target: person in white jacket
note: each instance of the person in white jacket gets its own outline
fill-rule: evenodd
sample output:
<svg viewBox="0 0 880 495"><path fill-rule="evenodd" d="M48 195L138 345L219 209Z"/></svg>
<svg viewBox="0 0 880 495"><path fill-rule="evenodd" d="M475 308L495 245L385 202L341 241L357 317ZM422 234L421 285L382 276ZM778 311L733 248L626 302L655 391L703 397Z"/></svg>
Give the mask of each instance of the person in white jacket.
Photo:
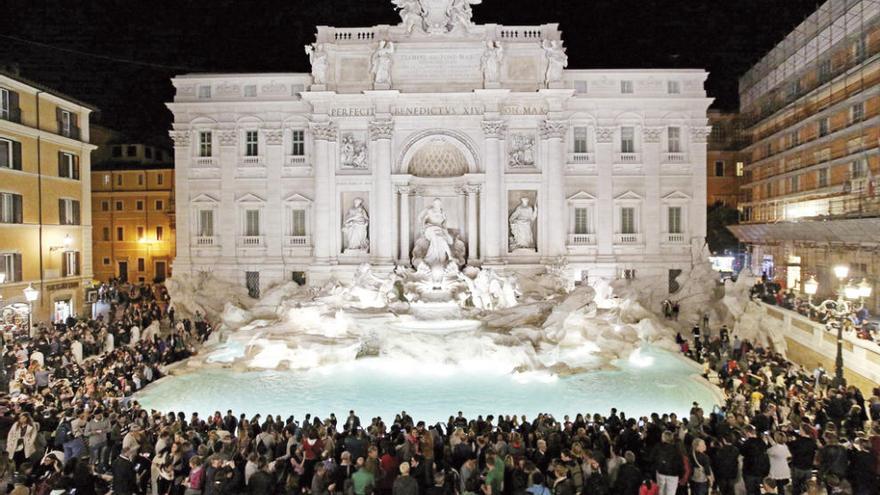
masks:
<svg viewBox="0 0 880 495"><path fill-rule="evenodd" d="M29 459L33 456L36 449L35 444L38 430L37 426L28 414L24 413L18 416L18 420L12 426L7 436L7 451L9 456L15 463L17 471L21 464Z"/></svg>

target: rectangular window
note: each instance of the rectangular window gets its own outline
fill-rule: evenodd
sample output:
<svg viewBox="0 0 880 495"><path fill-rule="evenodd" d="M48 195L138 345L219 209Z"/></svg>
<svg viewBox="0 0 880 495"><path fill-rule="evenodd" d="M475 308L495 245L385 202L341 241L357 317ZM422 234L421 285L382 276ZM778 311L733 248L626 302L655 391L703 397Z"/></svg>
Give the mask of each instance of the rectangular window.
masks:
<svg viewBox="0 0 880 495"><path fill-rule="evenodd" d="M109 257L104 257L103 260L103 265L108 266L111 264L111 261Z"/></svg>
<svg viewBox="0 0 880 495"><path fill-rule="evenodd" d="M591 229L590 220L590 208L575 208L575 234L589 234Z"/></svg>
<svg viewBox="0 0 880 495"><path fill-rule="evenodd" d="M200 210L198 220L198 232L200 237L212 237L214 234L214 210Z"/></svg>
<svg viewBox="0 0 880 495"><path fill-rule="evenodd" d="M163 211L164 209L164 201L162 200L155 200L155 204L154 204L156 212L157 211Z"/></svg>
<svg viewBox="0 0 880 495"><path fill-rule="evenodd" d="M635 145L634 141L635 131L634 127L621 127L621 153L635 153Z"/></svg>
<svg viewBox="0 0 880 495"><path fill-rule="evenodd" d="M818 187L823 188L828 186L828 180L829 172L828 168L823 168L818 170L817 174L818 176Z"/></svg>
<svg viewBox="0 0 880 495"><path fill-rule="evenodd" d="M123 207L124 205L123 201L116 201L115 206L115 210L118 211L123 211Z"/></svg>
<svg viewBox="0 0 880 495"><path fill-rule="evenodd" d="M855 61L863 61L867 54L867 38L863 33L858 39L853 42L852 50L852 54Z"/></svg>
<svg viewBox="0 0 880 495"><path fill-rule="evenodd" d="M126 149L126 153L127 157L136 157L137 155L137 147L134 145L128 145Z"/></svg>
<svg viewBox="0 0 880 495"><path fill-rule="evenodd" d="M866 177L868 168L866 159L861 158L851 162L851 178L858 179Z"/></svg>
<svg viewBox="0 0 880 495"><path fill-rule="evenodd" d="M145 259L143 258L138 258L137 261L137 269L140 273L145 271Z"/></svg>
<svg viewBox="0 0 880 495"><path fill-rule="evenodd" d="M795 176L791 176L789 179L789 192L791 193L795 193L799 191L799 177L800 176L796 175Z"/></svg>
<svg viewBox="0 0 880 495"><path fill-rule="evenodd" d="M116 232L116 240L119 241L124 241L124 227L117 227Z"/></svg>
<svg viewBox="0 0 880 495"><path fill-rule="evenodd" d="M137 234L137 240L140 241L144 240L144 234L145 230L143 226L139 226L136 228Z"/></svg>
<svg viewBox="0 0 880 495"><path fill-rule="evenodd" d="M292 141L291 154L294 156L305 156L305 130L292 130Z"/></svg>
<svg viewBox="0 0 880 495"><path fill-rule="evenodd" d="M80 275L80 253L75 251L68 251L64 253L62 272L62 277L76 276Z"/></svg>
<svg viewBox="0 0 880 495"><path fill-rule="evenodd" d="M622 94L632 94L634 91L633 81L629 80L622 80L620 83L620 89Z"/></svg>
<svg viewBox="0 0 880 495"><path fill-rule="evenodd" d="M574 153L588 153L588 128L584 126L577 126L573 128L574 146Z"/></svg>
<svg viewBox="0 0 880 495"><path fill-rule="evenodd" d="M574 87L576 95L577 94L586 94L588 91L588 85L587 81L583 80L576 80L574 83Z"/></svg>
<svg viewBox="0 0 880 495"><path fill-rule="evenodd" d="M621 207L621 216L620 220L621 226L621 234L632 234L636 233L635 214L635 207Z"/></svg>
<svg viewBox="0 0 880 495"><path fill-rule="evenodd" d="M801 91L801 83L799 79L790 83L787 90L787 95L788 99L793 99L798 97Z"/></svg>
<svg viewBox="0 0 880 495"><path fill-rule="evenodd" d="M863 102L852 105L850 112L850 122L853 123L862 121L864 118L864 111L865 107Z"/></svg>
<svg viewBox="0 0 880 495"><path fill-rule="evenodd" d="M7 168L17 170L22 170L22 156L21 143L19 142L7 139L0 139L0 168Z"/></svg>
<svg viewBox="0 0 880 495"><path fill-rule="evenodd" d="M63 152L58 152L58 173L59 177L77 180L80 178L79 167L79 157L71 153Z"/></svg>
<svg viewBox="0 0 880 495"><path fill-rule="evenodd" d="M143 211L144 209L144 204L143 200L136 200L136 210L139 211Z"/></svg>
<svg viewBox="0 0 880 495"><path fill-rule="evenodd" d="M156 176L157 185L163 185L164 183L164 174L160 173Z"/></svg>
<svg viewBox="0 0 880 495"><path fill-rule="evenodd" d="M143 174L139 174L138 177L138 184L139 186L143 186L144 184L144 176Z"/></svg>
<svg viewBox="0 0 880 495"><path fill-rule="evenodd" d="M245 229L244 236L260 236L260 210L256 209L250 209L245 211Z"/></svg>
<svg viewBox="0 0 880 495"><path fill-rule="evenodd" d="M818 121L819 135L820 137L825 136L829 134L830 126L830 121L828 117L824 117Z"/></svg>
<svg viewBox="0 0 880 495"><path fill-rule="evenodd" d="M736 165L736 176L741 178L744 174L744 163L742 162L737 162Z"/></svg>
<svg viewBox="0 0 880 495"><path fill-rule="evenodd" d="M291 229L290 231L292 236L306 236L306 210L302 209L292 209L291 212Z"/></svg>
<svg viewBox="0 0 880 495"><path fill-rule="evenodd" d="M212 131L200 131L199 134L199 157L212 157Z"/></svg>
<svg viewBox="0 0 880 495"><path fill-rule="evenodd" d="M681 152L681 129L678 127L668 127L668 152L673 153L677 153Z"/></svg>
<svg viewBox="0 0 880 495"><path fill-rule="evenodd" d="M78 200L68 199L59 199L59 224L64 225L80 225L80 203Z"/></svg>
<svg viewBox="0 0 880 495"><path fill-rule="evenodd" d="M211 86L207 85L203 85L198 87L198 98L203 99L211 98Z"/></svg>
<svg viewBox="0 0 880 495"><path fill-rule="evenodd" d="M101 204L101 209L103 212L107 212L110 211L110 206L109 201L102 201Z"/></svg>
<svg viewBox="0 0 880 495"><path fill-rule="evenodd" d="M102 179L104 187L105 186L109 186L111 183L111 175L109 174L104 174Z"/></svg>
<svg viewBox="0 0 880 495"><path fill-rule="evenodd" d="M59 129L60 133L64 136L70 137L72 133L73 125L73 117L70 111L63 110L59 110Z"/></svg>
<svg viewBox="0 0 880 495"><path fill-rule="evenodd" d="M156 240L158 241L162 241L164 236L164 228L161 226L157 226L155 229L156 236Z"/></svg>
<svg viewBox="0 0 880 495"><path fill-rule="evenodd" d="M11 114L10 97L10 91L4 88L0 88L0 119L9 120Z"/></svg>
<svg viewBox="0 0 880 495"><path fill-rule="evenodd" d="M668 94L680 94L681 90L679 81L668 81L667 86L667 90Z"/></svg>
<svg viewBox="0 0 880 495"><path fill-rule="evenodd" d="M674 234L682 234L682 207L678 206L672 206L668 208L668 232Z"/></svg>
<svg viewBox="0 0 880 495"><path fill-rule="evenodd" d="M245 136L245 156L259 156L259 150L258 131L246 131Z"/></svg>
<svg viewBox="0 0 880 495"><path fill-rule="evenodd" d="M106 242L108 242L111 240L110 235L110 228L108 227L103 227L102 230L102 240Z"/></svg>
<svg viewBox="0 0 880 495"><path fill-rule="evenodd" d="M0 273L5 273L5 281L6 283L22 281L22 258L20 253L0 253Z"/></svg>
<svg viewBox="0 0 880 495"><path fill-rule="evenodd" d="M827 59L820 62L818 72L818 78L820 83L826 82L830 80L832 75L832 67L831 60Z"/></svg>
<svg viewBox="0 0 880 495"><path fill-rule="evenodd" d="M120 175L117 175L117 186L120 186L120 188L123 184L123 178L122 174L118 174Z"/></svg>
<svg viewBox="0 0 880 495"><path fill-rule="evenodd" d="M257 95L257 89L256 85L245 85L244 88L244 96L247 97L256 97Z"/></svg>
<svg viewBox="0 0 880 495"><path fill-rule="evenodd" d="M717 177L722 177L724 176L725 162L723 161L715 161L714 167L715 169L713 174Z"/></svg>

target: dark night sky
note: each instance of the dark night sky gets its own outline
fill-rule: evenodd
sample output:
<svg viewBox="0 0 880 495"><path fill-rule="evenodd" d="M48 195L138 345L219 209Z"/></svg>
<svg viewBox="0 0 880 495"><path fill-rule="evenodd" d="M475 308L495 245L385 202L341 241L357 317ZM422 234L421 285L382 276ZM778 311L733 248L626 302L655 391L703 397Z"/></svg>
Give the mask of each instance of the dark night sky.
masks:
<svg viewBox="0 0 880 495"><path fill-rule="evenodd" d="M316 25L349 27L400 22L388 0L7 0L0 21L0 65L18 64L23 76L100 107L99 123L129 133L134 141L166 139L172 116L163 105L173 97L169 77L185 72L308 72L308 60L301 47L313 40ZM569 68L707 68L711 73L707 88L719 108L737 108L737 78L818 6L816 0L486 0L474 8L476 23L526 25L559 22L568 48ZM124 59L153 65L141 65L109 59ZM9 37L41 43L26 43Z"/></svg>

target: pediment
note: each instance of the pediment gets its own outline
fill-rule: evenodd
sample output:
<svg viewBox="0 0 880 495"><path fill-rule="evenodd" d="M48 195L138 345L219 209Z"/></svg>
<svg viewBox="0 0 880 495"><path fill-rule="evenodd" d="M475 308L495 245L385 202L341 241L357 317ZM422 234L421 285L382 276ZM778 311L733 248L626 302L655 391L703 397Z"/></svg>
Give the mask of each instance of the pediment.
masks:
<svg viewBox="0 0 880 495"><path fill-rule="evenodd" d="M688 195L680 191L674 191L663 197L663 200L668 201L690 201L692 198Z"/></svg>
<svg viewBox="0 0 880 495"><path fill-rule="evenodd" d="M191 203L208 203L215 204L220 202L215 198L206 194L200 194L192 199L191 198Z"/></svg>
<svg viewBox="0 0 880 495"><path fill-rule="evenodd" d="M579 191L568 198L567 197L567 201L571 202L586 201L595 201L596 199L594 196L584 191Z"/></svg>
<svg viewBox="0 0 880 495"><path fill-rule="evenodd" d="M312 203L312 200L298 193L294 193L284 198L284 203Z"/></svg>
<svg viewBox="0 0 880 495"><path fill-rule="evenodd" d="M236 202L241 203L265 203L264 199L251 193L247 193L237 199L236 198Z"/></svg>
<svg viewBox="0 0 880 495"><path fill-rule="evenodd" d="M628 190L615 198L615 200L622 201L639 201L643 199L641 196L631 190Z"/></svg>

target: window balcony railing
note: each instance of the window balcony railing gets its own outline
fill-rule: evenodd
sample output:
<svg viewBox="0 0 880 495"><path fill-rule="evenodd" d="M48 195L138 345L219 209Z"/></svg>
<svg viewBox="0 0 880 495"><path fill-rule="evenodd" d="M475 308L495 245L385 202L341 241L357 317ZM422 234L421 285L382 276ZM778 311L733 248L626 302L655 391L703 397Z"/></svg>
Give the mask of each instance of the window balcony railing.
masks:
<svg viewBox="0 0 880 495"><path fill-rule="evenodd" d="M664 244L685 244L685 235L682 233L665 233L664 236Z"/></svg>
<svg viewBox="0 0 880 495"><path fill-rule="evenodd" d="M596 245L596 238L595 234L569 234L568 244L571 246L575 246Z"/></svg>
<svg viewBox="0 0 880 495"><path fill-rule="evenodd" d="M212 236L198 236L194 238L194 244L199 247L209 247L214 246L218 244L216 237Z"/></svg>
<svg viewBox="0 0 880 495"><path fill-rule="evenodd" d="M200 157L202 156L194 158L194 164L198 167L212 167L216 166L216 159L213 157Z"/></svg>
<svg viewBox="0 0 880 495"><path fill-rule="evenodd" d="M685 153L681 152L667 152L663 154L663 159L665 163L683 163L687 161L687 157Z"/></svg>
<svg viewBox="0 0 880 495"><path fill-rule="evenodd" d="M262 247L264 244L264 236L239 236L239 245L245 247Z"/></svg>
<svg viewBox="0 0 880 495"><path fill-rule="evenodd" d="M642 243L642 234L638 233L625 233L623 234L615 234L614 239L614 243L617 245L636 245Z"/></svg>
<svg viewBox="0 0 880 495"><path fill-rule="evenodd" d="M305 247L310 246L310 236L287 236L285 242L286 246L291 247Z"/></svg>
<svg viewBox="0 0 880 495"><path fill-rule="evenodd" d="M242 166L248 167L257 166L261 166L263 163L263 157L258 155L259 156L242 156L241 161Z"/></svg>
<svg viewBox="0 0 880 495"><path fill-rule="evenodd" d="M574 153L569 153L569 163L576 164L588 164L594 162L594 154L591 152L578 152Z"/></svg>
<svg viewBox="0 0 880 495"><path fill-rule="evenodd" d="M640 163L640 154L633 152L623 152L621 153L617 153L616 158L616 163Z"/></svg>
<svg viewBox="0 0 880 495"><path fill-rule="evenodd" d="M293 167L303 167L307 165L306 155L288 155L286 165Z"/></svg>

